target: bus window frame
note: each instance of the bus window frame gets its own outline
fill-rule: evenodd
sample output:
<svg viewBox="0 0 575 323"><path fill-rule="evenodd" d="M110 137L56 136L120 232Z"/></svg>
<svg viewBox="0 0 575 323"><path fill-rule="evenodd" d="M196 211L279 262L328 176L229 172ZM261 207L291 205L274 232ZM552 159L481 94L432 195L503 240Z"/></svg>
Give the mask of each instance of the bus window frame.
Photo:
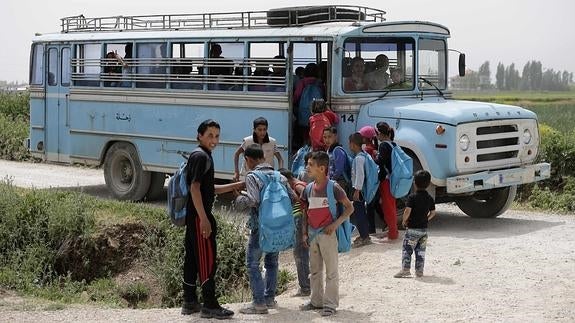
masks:
<svg viewBox="0 0 575 323"><path fill-rule="evenodd" d="M416 83L415 79L416 71L417 45L418 41L415 37L407 36L383 36L379 35L359 36L354 36L356 35L342 39L342 52L341 57L342 61L339 65L341 70L339 83L341 91L346 95L355 94L373 94L379 92L391 90L393 92L410 91L414 91ZM346 91L344 88L344 75L343 70L344 62L347 56L346 44L350 42L350 40L366 40L364 39L373 40L372 43L394 43L396 46L396 52L397 56L395 69L396 67L401 65L401 70L404 76L404 82L409 83L406 76L407 67L405 63L408 51L404 48L406 44L411 44L412 61L411 66L412 72L410 73L411 77L411 87L407 88L388 88L377 90L351 91ZM355 41L355 56L350 58L361 57L361 44L364 43ZM388 66L389 75L391 76L392 67ZM403 46L403 50L399 49ZM398 40L405 40L403 41L396 41Z"/></svg>
<svg viewBox="0 0 575 323"><path fill-rule="evenodd" d="M30 85L39 86L44 85L45 58L45 47L43 43L36 43L32 45L31 52L30 72L29 81ZM36 83L35 80L39 78L39 83Z"/></svg>

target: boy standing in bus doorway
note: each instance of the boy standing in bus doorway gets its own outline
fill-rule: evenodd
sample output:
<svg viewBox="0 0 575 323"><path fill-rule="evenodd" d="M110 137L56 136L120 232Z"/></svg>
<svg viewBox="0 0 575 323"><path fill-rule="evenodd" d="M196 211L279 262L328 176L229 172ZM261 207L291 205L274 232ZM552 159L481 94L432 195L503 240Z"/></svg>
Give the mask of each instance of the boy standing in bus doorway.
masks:
<svg viewBox="0 0 575 323"><path fill-rule="evenodd" d="M227 319L233 316L234 312L220 306L216 297L216 285L214 279L217 267L216 256L216 244L217 224L212 212L215 194L223 193L241 189L245 185L241 182L223 185L214 185L214 163L211 153L219 142L220 134L220 125L215 121L210 119L202 122L197 129L200 151L193 152L189 157L186 181L190 188L191 197L187 207L185 243L184 276L183 286L184 300L181 314L187 315L201 311L201 318ZM196 292L196 282L199 275L204 304L200 305Z"/></svg>

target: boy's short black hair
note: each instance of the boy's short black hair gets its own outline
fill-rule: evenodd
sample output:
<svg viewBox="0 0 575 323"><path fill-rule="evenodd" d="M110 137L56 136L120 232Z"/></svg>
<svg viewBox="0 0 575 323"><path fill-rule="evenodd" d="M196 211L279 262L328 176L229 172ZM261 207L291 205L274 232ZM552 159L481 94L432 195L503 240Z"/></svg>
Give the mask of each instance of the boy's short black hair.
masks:
<svg viewBox="0 0 575 323"><path fill-rule="evenodd" d="M350 143L353 143L361 147L364 142L363 136L359 132L355 132L349 136L349 139Z"/></svg>
<svg viewBox="0 0 575 323"><path fill-rule="evenodd" d="M264 153L260 145L256 144L250 144L244 151L244 156L247 157L257 160L262 159L264 159Z"/></svg>
<svg viewBox="0 0 575 323"><path fill-rule="evenodd" d="M281 168L277 170L281 173L280 174L287 178L289 180L294 178L293 173L289 170L285 168Z"/></svg>
<svg viewBox="0 0 575 323"><path fill-rule="evenodd" d="M307 163L312 154L311 150L310 152L306 153L306 155L304 155L304 161L307 165Z"/></svg>
<svg viewBox="0 0 575 323"><path fill-rule="evenodd" d="M326 102L322 99L314 99L312 102L311 106L311 110L313 114L325 112L327 110L327 106Z"/></svg>
<svg viewBox="0 0 575 323"><path fill-rule="evenodd" d="M220 129L220 125L216 121L212 119L209 119L204 121L198 126L197 131L198 135L203 135L205 132L209 127L216 127L214 128Z"/></svg>
<svg viewBox="0 0 575 323"><path fill-rule="evenodd" d="M330 126L328 127L327 127L323 130L324 132L327 131L331 133L332 134L337 135L338 133L337 127L335 126Z"/></svg>
<svg viewBox="0 0 575 323"><path fill-rule="evenodd" d="M268 127L268 120L263 117L257 117L253 122L253 129L257 128L259 125L263 125L267 127Z"/></svg>
<svg viewBox="0 0 575 323"><path fill-rule="evenodd" d="M431 180L431 176L429 172L425 170L418 170L414 175L414 181L415 185L418 190L425 190L430 184Z"/></svg>
<svg viewBox="0 0 575 323"><path fill-rule="evenodd" d="M322 166L329 167L329 155L324 151L316 151L312 152L310 157L308 158L314 160L318 166Z"/></svg>

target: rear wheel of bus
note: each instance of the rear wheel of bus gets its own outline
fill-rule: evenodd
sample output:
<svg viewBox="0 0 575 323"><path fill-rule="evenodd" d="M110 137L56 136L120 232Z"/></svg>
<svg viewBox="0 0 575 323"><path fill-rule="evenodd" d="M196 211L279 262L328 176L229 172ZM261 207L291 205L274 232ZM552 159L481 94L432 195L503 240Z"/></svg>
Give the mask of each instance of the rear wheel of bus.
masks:
<svg viewBox="0 0 575 323"><path fill-rule="evenodd" d="M117 142L112 145L106 154L104 165L104 173L106 185L115 197L120 200L138 201L143 199L150 187L151 177L151 173L143 170L137 151L131 143L123 142Z"/></svg>

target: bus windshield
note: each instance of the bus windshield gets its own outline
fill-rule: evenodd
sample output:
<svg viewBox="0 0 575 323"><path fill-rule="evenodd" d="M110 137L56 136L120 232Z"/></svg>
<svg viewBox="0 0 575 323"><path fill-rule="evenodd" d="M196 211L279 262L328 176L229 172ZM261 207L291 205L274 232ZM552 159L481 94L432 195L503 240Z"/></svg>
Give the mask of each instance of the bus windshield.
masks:
<svg viewBox="0 0 575 323"><path fill-rule="evenodd" d="M356 38L349 38L345 41L344 46L345 53L342 64L342 84L344 92L381 91L388 91L413 90L414 81L414 39L410 38L374 38L358 37Z"/></svg>

